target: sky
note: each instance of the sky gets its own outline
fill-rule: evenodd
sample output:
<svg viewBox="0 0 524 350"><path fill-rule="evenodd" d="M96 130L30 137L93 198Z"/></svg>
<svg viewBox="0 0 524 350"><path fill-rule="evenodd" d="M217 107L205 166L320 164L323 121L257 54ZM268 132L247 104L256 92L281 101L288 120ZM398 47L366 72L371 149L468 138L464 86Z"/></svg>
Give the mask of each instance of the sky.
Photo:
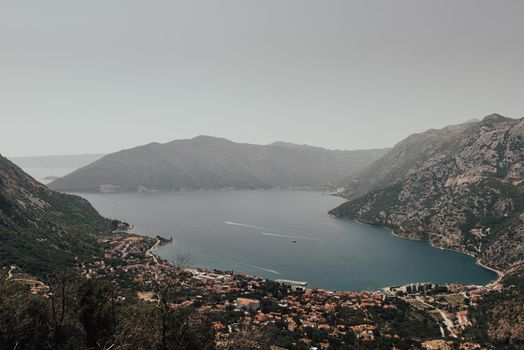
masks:
<svg viewBox="0 0 524 350"><path fill-rule="evenodd" d="M524 1L446 0L433 1L419 0L339 0L199 0L177 1L93 0L87 1L65 0L0 0L0 153L9 156L106 153L147 143L189 138L203 134L227 138L234 141L262 144L285 141L334 149L360 149L389 147L412 133L459 123L496 112L514 118L524 117Z"/></svg>

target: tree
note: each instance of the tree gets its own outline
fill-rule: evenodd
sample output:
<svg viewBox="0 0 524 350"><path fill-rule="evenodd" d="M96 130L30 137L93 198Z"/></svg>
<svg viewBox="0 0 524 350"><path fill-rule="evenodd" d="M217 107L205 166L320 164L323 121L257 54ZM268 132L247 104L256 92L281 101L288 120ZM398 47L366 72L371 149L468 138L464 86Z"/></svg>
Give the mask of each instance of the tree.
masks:
<svg viewBox="0 0 524 350"><path fill-rule="evenodd" d="M269 349L272 339L269 326L261 327L256 327L252 325L239 325L234 332L229 335L228 338L219 343L218 349L223 350L241 350L264 349Z"/></svg>
<svg viewBox="0 0 524 350"><path fill-rule="evenodd" d="M89 347L99 349L104 349L109 348L114 341L114 337L117 331L116 313L115 306L115 295L113 291L113 287L107 282L94 279L86 279L80 286L78 291L79 307L79 318L85 332L86 342Z"/></svg>
<svg viewBox="0 0 524 350"><path fill-rule="evenodd" d="M48 333L46 325L48 321L45 301L37 296L30 295L27 290L27 287L22 286L15 282L8 281L4 276L0 276L0 347L8 349L40 349L42 344L46 343Z"/></svg>
<svg viewBox="0 0 524 350"><path fill-rule="evenodd" d="M73 270L65 269L61 269L50 274L46 279L46 283L49 289L47 295L48 299L48 321L47 325L49 332L48 345L50 349L58 350L64 348L78 348L83 342L84 335L78 320L77 309L77 303L75 299L75 288L79 282L78 277Z"/></svg>

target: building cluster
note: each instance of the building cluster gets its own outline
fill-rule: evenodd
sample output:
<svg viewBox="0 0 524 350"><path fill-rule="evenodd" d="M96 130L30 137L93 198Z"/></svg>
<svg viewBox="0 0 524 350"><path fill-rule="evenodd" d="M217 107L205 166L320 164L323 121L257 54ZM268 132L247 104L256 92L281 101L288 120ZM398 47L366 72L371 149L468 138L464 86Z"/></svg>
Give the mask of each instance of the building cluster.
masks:
<svg viewBox="0 0 524 350"><path fill-rule="evenodd" d="M344 319L329 319L325 316L341 308L349 308L353 310L365 310L370 307L378 307L391 308L395 305L386 305L384 292L337 292L320 289L308 289L303 284L289 283L295 281L283 281L279 283L285 291L284 295L277 296L264 289L265 280L241 273L212 271L199 269L184 268L182 273L173 274L174 265L146 253L156 244L156 240L152 238L121 233L103 241L106 247L104 258L82 266L85 277L109 276L131 279L138 290L135 295L146 302L158 302L158 296L155 292L155 286L164 283L175 283L179 289L187 290L183 297L190 300L173 303L173 307L197 307L201 312L218 313L235 312L236 317L233 323L217 321L213 324L219 336L225 337L239 325L254 327L277 323L290 332L300 331L304 333L303 341L308 344L306 329L322 331L332 336L344 336L347 331ZM377 326L368 318L360 324L351 327L350 331L362 340L373 340ZM275 307L268 308L263 305L270 304Z"/></svg>
<svg viewBox="0 0 524 350"><path fill-rule="evenodd" d="M387 294L392 295L404 295L421 294L425 294L434 290L438 285L431 283L414 283L401 286L394 286L385 288L384 290Z"/></svg>
<svg viewBox="0 0 524 350"><path fill-rule="evenodd" d="M381 330L369 310L384 309L397 309L397 303L393 300L402 300L423 312L442 326L443 337L454 336L470 325L467 308L480 300L484 294L490 292L490 287L481 287L457 285L438 286L431 283L418 283L392 287L376 292L342 292L311 288L288 281L274 282L270 289L264 279L240 273L203 270L177 266L156 257L151 250L159 245L159 239L121 233L112 236L104 242L107 248L103 259L82 266L86 277L110 276L132 281L133 294L146 302L158 302L157 286L169 283L174 284L184 297L170 305L174 308L194 307L197 311L229 317L217 317L213 324L218 339L226 339L239 329L252 328L273 324L290 334L299 335L301 342L312 348L318 347L329 348L327 341L313 342L311 332L320 332L326 336L342 338L350 331L360 341L373 341ZM341 310L361 315L360 319L349 323L342 315ZM447 343L435 340L426 344L426 349L445 348ZM467 343L463 348L474 348L475 343ZM393 330L389 337L399 339ZM274 284L280 286L275 289Z"/></svg>

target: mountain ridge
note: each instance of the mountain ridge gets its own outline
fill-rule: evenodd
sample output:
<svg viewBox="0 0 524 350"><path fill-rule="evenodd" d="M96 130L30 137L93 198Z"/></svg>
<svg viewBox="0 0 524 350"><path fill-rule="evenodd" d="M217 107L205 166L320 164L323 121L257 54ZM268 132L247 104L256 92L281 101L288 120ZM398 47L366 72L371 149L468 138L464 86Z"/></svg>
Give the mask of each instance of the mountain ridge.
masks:
<svg viewBox="0 0 524 350"><path fill-rule="evenodd" d="M349 201L330 211L331 215L356 219L368 223L388 226L403 237L429 240L434 246L461 251L475 256L487 265L503 271L516 264L520 264L524 255L524 166L524 119L510 119L497 114L491 114L480 121L467 123L412 135L400 142L382 158L373 163L353 178L348 178L343 195Z"/></svg>
<svg viewBox="0 0 524 350"><path fill-rule="evenodd" d="M387 149L355 151L335 151L309 146L282 144L259 145L244 143L238 143L225 139L201 135L192 139L176 140L165 143L152 143L112 153L49 184L51 188L66 191L97 191L107 184L110 189L121 191L156 190L215 189L233 188L238 189L249 189L279 187L284 188L294 188L313 187L322 183L335 182L348 173L361 169L385 153Z"/></svg>

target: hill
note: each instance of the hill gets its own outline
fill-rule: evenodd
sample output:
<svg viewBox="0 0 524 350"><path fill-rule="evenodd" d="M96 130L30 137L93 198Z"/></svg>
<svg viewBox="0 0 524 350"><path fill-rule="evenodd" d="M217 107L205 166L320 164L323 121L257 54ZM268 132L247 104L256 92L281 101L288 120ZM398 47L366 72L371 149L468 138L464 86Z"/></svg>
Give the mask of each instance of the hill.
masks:
<svg viewBox="0 0 524 350"><path fill-rule="evenodd" d="M504 287L500 292L487 294L479 303L478 307L471 307L469 311L473 320L472 327L466 331L466 336L471 338L476 341L483 343L490 342L494 345L496 349L520 349L524 348L524 266L520 266L511 270L501 281Z"/></svg>
<svg viewBox="0 0 524 350"><path fill-rule="evenodd" d="M96 241L99 234L111 232L112 226L111 221L100 216L88 202L80 197L54 192L36 181L7 159L0 155L0 266L16 265L27 272L39 275L52 268L56 268L71 263L75 257L89 257L100 253L101 249Z"/></svg>
<svg viewBox="0 0 524 350"><path fill-rule="evenodd" d="M362 169L384 154L388 150L336 151L302 145L296 145L278 142L270 145L260 145L237 143L228 140L206 136L199 136L189 140L177 140L164 144L154 143L110 154L70 174L52 182L49 187L64 191L92 191L107 190L114 191L208 189L222 189L226 188L249 189L278 187L287 188L313 187L320 184L336 182L346 175Z"/></svg>
<svg viewBox="0 0 524 350"><path fill-rule="evenodd" d="M367 223L389 226L400 236L417 239L428 239L433 245L465 252L478 257L486 264L502 271L523 262L524 252L524 119L516 120L493 114L480 121L473 121L463 124L413 135L400 142L381 159L372 164L356 176L347 178L344 195L349 201L331 211L332 215L357 219Z"/></svg>

